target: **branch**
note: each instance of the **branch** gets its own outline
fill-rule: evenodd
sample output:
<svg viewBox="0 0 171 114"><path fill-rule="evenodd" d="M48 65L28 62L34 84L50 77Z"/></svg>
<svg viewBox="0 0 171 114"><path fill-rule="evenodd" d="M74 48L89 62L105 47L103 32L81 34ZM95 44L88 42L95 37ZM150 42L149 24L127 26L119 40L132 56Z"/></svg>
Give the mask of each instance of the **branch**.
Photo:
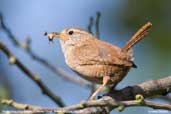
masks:
<svg viewBox="0 0 171 114"><path fill-rule="evenodd" d="M95 23L96 27L96 38L100 39L98 38L100 38L100 34L99 29L100 19L101 13L99 12L97 12L96 17L96 25Z"/></svg>
<svg viewBox="0 0 171 114"><path fill-rule="evenodd" d="M137 85L131 86L126 87L120 90L114 90L107 94L108 95L118 100L127 100L134 99L134 96L138 94L140 94L144 96L145 98L150 97L157 95L165 95L170 92L171 92L171 76L166 77L161 79L155 80L150 80Z"/></svg>
<svg viewBox="0 0 171 114"><path fill-rule="evenodd" d="M10 64L14 64L23 71L26 75L27 76L35 82L39 87L42 91L42 93L46 95L50 98L57 104L61 107L65 106L64 104L59 97L53 94L49 89L42 81L38 76L34 74L26 67L14 56L2 42L0 42L0 50L1 50L6 54L9 59Z"/></svg>
<svg viewBox="0 0 171 114"><path fill-rule="evenodd" d="M16 39L15 38L13 34L11 32L6 26L4 23L2 14L0 12L0 21L1 27L7 34L10 39L13 43L13 44L17 46L21 46L20 42Z"/></svg>
<svg viewBox="0 0 171 114"><path fill-rule="evenodd" d="M37 111L43 112L57 112L70 113L71 111L76 113L80 113L88 114L92 113L101 114L106 114L110 112L112 110L116 108L120 111L122 111L124 108L134 106L141 106L150 107L156 109L160 109L171 110L171 104L163 104L149 101L143 99L146 98L151 97L155 95L163 95L163 93L166 93L171 92L171 76L156 80L147 81L142 83L131 87L127 87L117 91L118 92L114 91L115 92L109 94L115 98L113 98L109 96L104 96L100 99L92 101L82 101L81 103L74 105L61 108L48 108L38 107L40 108L35 110ZM11 103L5 102L2 103L9 105L18 109L21 109L21 107L16 107L15 102ZM26 108L22 108L22 110L27 110ZM33 111L35 111L30 108L28 109ZM115 97L118 95L120 95L120 97ZM125 99L126 100L121 100L121 99ZM23 104L18 103L21 105Z"/></svg>
<svg viewBox="0 0 171 114"><path fill-rule="evenodd" d="M95 27L95 32L96 30L95 37L98 39L100 39L100 32L99 30L100 26L99 28L100 22L101 13L99 12L96 13ZM89 32L93 34L92 30L94 22L94 20L92 16L91 16L89 20L89 25L88 23L87 29Z"/></svg>
<svg viewBox="0 0 171 114"><path fill-rule="evenodd" d="M3 104L4 104L14 107L19 110L33 110L31 111L37 110L41 110L42 108L43 107L33 106L31 105L18 103L12 100L9 100L5 99L0 102Z"/></svg>
<svg viewBox="0 0 171 114"><path fill-rule="evenodd" d="M68 74L62 69L49 63L48 61L34 53L31 49L30 47L31 43L31 39L29 38L27 38L25 43L23 44L18 41L15 36L5 24L3 18L2 14L0 12L0 21L1 27L8 36L9 40L10 39L14 45L20 48L24 49L24 51L28 53L33 59L39 62L43 65L48 68L53 72L64 79L72 83L83 86L89 87L90 85L84 80L80 78L79 80L75 78L74 78L69 74Z"/></svg>
<svg viewBox="0 0 171 114"><path fill-rule="evenodd" d="M94 20L92 16L91 16L89 20L89 23L87 29L89 32L93 34L92 30L93 24L93 20Z"/></svg>
<svg viewBox="0 0 171 114"><path fill-rule="evenodd" d="M78 113L83 113L85 114L85 110L88 106L88 108L93 107L106 107L106 106L110 107L110 111L116 108L118 108L120 112L121 111L126 107L138 106L142 106L149 107L155 109L160 109L171 110L171 105L169 104L165 104L157 103L141 99L143 100L141 102L137 102L137 100L123 101L117 101L110 97L106 96L98 100L92 101L84 101L78 104L62 108L46 108L34 106L26 104L23 104L15 102L12 100L2 100L1 103L11 106L17 109L24 110L29 110L33 113L38 112L36 113L40 112L44 113L51 112L58 112L67 113L71 112ZM82 109L84 110L81 110Z"/></svg>
<svg viewBox="0 0 171 114"><path fill-rule="evenodd" d="M141 102L140 103L135 100L125 101L117 101L110 97L106 96L98 100L92 101L82 102L78 104L62 108L59 108L58 111L60 111L60 110L64 112L77 110L83 109L89 107L103 107L107 106L112 108L111 109L117 108L119 106L129 107L132 106L144 106L153 108L158 109L162 109L171 110L171 105L167 104L162 104L149 101L145 101L145 100Z"/></svg>
<svg viewBox="0 0 171 114"><path fill-rule="evenodd" d="M137 94L141 94L144 98L153 97L157 95L161 95L165 94L164 95L170 92L171 92L171 76L167 76L169 77L161 78L163 79L153 80L147 81L137 85L131 86L126 87L120 90L114 90L109 92L111 93L105 94L109 96L110 96L115 99L119 101L133 100L134 98ZM98 107L93 107L91 108L87 108L81 111L85 113L83 114L91 114L89 113L94 112L98 114L102 114L100 113L105 110L108 114L110 111L110 107L104 107L106 108Z"/></svg>

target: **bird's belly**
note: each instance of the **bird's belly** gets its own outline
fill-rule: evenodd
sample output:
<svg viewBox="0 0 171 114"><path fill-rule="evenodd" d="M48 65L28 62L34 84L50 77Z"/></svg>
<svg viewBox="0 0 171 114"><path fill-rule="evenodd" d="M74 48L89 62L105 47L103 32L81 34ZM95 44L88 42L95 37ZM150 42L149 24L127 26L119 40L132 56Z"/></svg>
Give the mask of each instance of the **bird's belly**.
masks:
<svg viewBox="0 0 171 114"><path fill-rule="evenodd" d="M102 84L103 80L103 76L110 76L111 78L111 82L110 80L109 84L115 84L122 80L125 76L129 70L131 68L121 66L107 65L80 65L76 67L73 69L72 67L73 70L79 74L80 74L80 76L87 80L100 84Z"/></svg>

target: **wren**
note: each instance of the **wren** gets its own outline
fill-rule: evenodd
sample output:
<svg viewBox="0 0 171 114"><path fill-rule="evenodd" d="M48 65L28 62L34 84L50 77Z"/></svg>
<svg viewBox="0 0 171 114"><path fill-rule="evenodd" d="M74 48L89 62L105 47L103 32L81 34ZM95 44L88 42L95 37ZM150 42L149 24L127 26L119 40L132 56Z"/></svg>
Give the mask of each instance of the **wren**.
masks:
<svg viewBox="0 0 171 114"><path fill-rule="evenodd" d="M99 40L94 36L90 33L85 30L78 28L67 28L62 31L63 32L56 33L58 32L52 33L46 33L44 34L48 36L49 40L53 40L53 38L58 38L60 39L60 43L63 51L66 63L72 70L76 72L83 78L92 82L94 82L98 84L102 84L93 94L90 98L92 101L95 97L105 85L115 85L123 79L131 68L136 68L136 66L133 61L133 55L132 46L133 46L145 36L148 32L152 25L149 21L137 31L133 36L126 44L123 48L120 48L116 46L103 41Z"/></svg>

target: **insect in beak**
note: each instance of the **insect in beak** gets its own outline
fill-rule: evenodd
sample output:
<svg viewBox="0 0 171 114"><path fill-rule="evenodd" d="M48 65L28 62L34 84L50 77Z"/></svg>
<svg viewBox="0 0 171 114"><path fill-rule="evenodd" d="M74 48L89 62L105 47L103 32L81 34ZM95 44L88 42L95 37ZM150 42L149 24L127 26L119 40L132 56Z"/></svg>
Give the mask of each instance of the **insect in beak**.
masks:
<svg viewBox="0 0 171 114"><path fill-rule="evenodd" d="M53 41L54 38L58 38L62 40L65 40L66 38L66 36L62 33L55 33L57 32L53 33L49 33L45 32L44 35L44 36L48 36L49 41Z"/></svg>

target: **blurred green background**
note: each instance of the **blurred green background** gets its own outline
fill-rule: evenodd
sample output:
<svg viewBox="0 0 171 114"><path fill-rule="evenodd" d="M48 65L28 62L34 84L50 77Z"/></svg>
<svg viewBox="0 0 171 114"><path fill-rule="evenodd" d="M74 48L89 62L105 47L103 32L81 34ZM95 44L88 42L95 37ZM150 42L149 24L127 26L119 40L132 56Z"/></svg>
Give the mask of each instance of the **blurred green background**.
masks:
<svg viewBox="0 0 171 114"><path fill-rule="evenodd" d="M107 0L109 1L89 0L84 1L82 0L43 0L45 1L37 0L31 0L27 1L19 0L0 0L0 12L4 15L4 20L7 25L15 35L20 42L24 42L26 37L29 36L32 40L31 47L35 53L45 58L52 63L59 66L64 69L67 73L74 74L65 64L62 52L58 41L56 40L52 43L49 44L47 40L43 35L43 31L60 31L66 27L75 27L86 28L88 25L90 16L95 16L97 11L100 11L102 15L100 23L100 38L103 40L122 47L137 30L144 24L149 21L154 25L148 36L134 47L135 61L138 67L137 69L132 69L128 75L117 87L120 88L130 85L134 85L142 82L146 80L157 79L170 75L171 61L171 20L171 0L144 0L140 1L134 0ZM8 64L8 60L4 54L0 50L0 98L11 98L19 102L48 107L57 107L54 103L41 93L38 87L29 79L15 66L11 66ZM4 42L9 48L30 70L39 75L42 79L54 93L61 97L64 102L68 105L77 103L89 96L90 90L65 81L37 62L33 60L23 51L13 45L1 28L0 29L0 41ZM124 110L122 113L127 114L137 113L142 114L149 112L150 108L138 107L132 107ZM155 101L163 102L160 99ZM117 111L113 111L113 113L117 113ZM77 76L72 78L78 78ZM2 104L0 107L2 110Z"/></svg>

